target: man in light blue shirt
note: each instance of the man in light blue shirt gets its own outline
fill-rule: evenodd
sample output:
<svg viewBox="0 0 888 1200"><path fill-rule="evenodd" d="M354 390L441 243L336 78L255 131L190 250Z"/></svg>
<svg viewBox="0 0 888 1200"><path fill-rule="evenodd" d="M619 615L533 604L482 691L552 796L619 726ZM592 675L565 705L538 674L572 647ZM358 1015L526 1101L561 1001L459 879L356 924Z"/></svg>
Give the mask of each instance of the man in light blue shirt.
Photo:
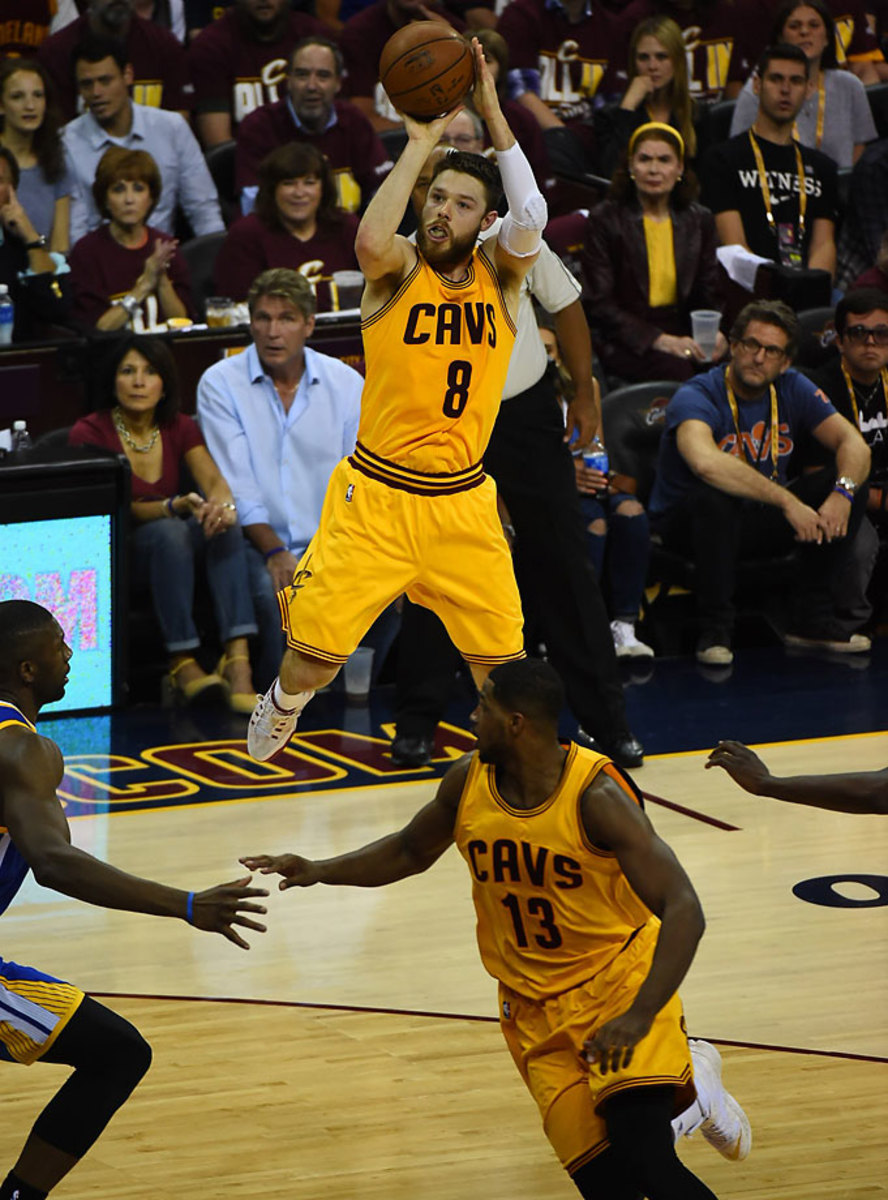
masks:
<svg viewBox="0 0 888 1200"><path fill-rule="evenodd" d="M171 234L174 230L176 208L182 208L195 236L224 230L217 192L198 143L187 122L177 113L132 102L129 92L133 72L120 45L108 39L93 36L85 39L76 52L74 68L78 91L87 111L67 124L62 132L68 167L74 181L71 205L70 230L71 244L103 223L91 190L99 160L111 145L148 151L159 167L163 188L151 219L151 226Z"/></svg>
<svg viewBox="0 0 888 1200"><path fill-rule="evenodd" d="M230 486L248 544L247 553L253 596L260 628L260 658L254 674L259 686L275 677L284 645L276 593L291 583L297 563L317 528L329 479L337 463L355 449L363 377L338 359L318 352L305 345L314 328L315 297L305 276L284 268L265 271L255 281L248 296L253 344L243 353L214 364L202 375L197 388L197 414L208 448Z"/></svg>

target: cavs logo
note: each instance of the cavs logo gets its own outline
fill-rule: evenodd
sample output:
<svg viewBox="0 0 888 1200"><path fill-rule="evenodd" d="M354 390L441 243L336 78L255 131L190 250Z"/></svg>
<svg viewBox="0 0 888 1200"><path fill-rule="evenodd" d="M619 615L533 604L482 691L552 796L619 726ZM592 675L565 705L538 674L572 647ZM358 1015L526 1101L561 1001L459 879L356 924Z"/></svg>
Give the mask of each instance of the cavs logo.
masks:
<svg viewBox="0 0 888 1200"><path fill-rule="evenodd" d="M313 577L313 572L309 568L311 560L311 555L306 560L305 565L295 572L292 582L290 586L291 598L295 598L296 592L305 586L308 580Z"/></svg>
<svg viewBox="0 0 888 1200"><path fill-rule="evenodd" d="M345 499L346 503L350 503L353 497L355 489L355 485L351 482L347 487L345 495Z"/></svg>

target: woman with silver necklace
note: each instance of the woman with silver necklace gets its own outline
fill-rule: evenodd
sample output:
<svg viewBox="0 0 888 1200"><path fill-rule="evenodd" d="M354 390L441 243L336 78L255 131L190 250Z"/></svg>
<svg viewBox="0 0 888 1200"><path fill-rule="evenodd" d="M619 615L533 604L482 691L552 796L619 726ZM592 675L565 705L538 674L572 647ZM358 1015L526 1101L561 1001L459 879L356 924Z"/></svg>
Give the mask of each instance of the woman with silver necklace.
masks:
<svg viewBox="0 0 888 1200"><path fill-rule="evenodd" d="M179 413L175 364L167 347L159 340L129 334L116 342L109 356L103 393L105 407L77 422L70 433L71 444L92 445L126 455L132 468L132 583L150 590L170 660L167 685L174 697L192 703L224 698L235 712L251 713L255 700L246 639L257 633L242 535L230 489L208 451L194 419ZM206 569L224 651L213 673L207 673L195 657L201 645L193 617L195 566L200 561ZM199 490L181 482L186 471Z"/></svg>

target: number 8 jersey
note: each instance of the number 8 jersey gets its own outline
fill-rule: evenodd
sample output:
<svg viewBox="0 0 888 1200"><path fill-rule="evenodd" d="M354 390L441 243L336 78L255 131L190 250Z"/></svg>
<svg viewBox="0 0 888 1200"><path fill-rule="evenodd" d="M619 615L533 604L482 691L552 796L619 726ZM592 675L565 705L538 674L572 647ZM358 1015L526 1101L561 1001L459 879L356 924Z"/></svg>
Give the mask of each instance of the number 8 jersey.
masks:
<svg viewBox="0 0 888 1200"><path fill-rule="evenodd" d="M431 485L428 475L455 477L463 486L482 477L481 465L499 408L516 331L504 299L495 269L485 250L475 248L464 280L455 284L434 270L417 250L417 262L390 300L362 324L366 373L354 466L388 483L406 484L418 490L452 490Z"/></svg>
<svg viewBox="0 0 888 1200"><path fill-rule="evenodd" d="M640 801L630 782L604 757L571 743L559 786L539 807L529 810L512 807L497 790L494 766L473 758L459 805L455 830L456 844L472 874L479 951L487 972L514 991L537 1002L574 988L603 970L647 921L656 920L628 883L614 854L590 843L582 824L579 799L601 769L606 769L636 803Z"/></svg>

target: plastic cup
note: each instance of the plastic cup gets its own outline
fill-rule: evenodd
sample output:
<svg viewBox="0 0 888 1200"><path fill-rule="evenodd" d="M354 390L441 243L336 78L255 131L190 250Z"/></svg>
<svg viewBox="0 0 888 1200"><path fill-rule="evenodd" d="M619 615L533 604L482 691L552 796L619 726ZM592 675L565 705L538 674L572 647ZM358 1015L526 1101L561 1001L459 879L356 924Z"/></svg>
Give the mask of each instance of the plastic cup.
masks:
<svg viewBox="0 0 888 1200"><path fill-rule="evenodd" d="M344 664L344 680L347 703L359 705L366 704L369 698L374 652L372 647L359 646L349 657Z"/></svg>
<svg viewBox="0 0 888 1200"><path fill-rule="evenodd" d="M231 309L233 302L229 297L210 297L205 301L206 325L211 328L226 327L231 323Z"/></svg>
<svg viewBox="0 0 888 1200"><path fill-rule="evenodd" d="M332 278L337 301L337 307L339 311L359 308L364 283L364 277L360 271L349 270L333 271Z"/></svg>
<svg viewBox="0 0 888 1200"><path fill-rule="evenodd" d="M722 315L720 312L712 310L695 310L690 313L692 336L704 353L707 361L711 360L715 352L716 342Z"/></svg>

